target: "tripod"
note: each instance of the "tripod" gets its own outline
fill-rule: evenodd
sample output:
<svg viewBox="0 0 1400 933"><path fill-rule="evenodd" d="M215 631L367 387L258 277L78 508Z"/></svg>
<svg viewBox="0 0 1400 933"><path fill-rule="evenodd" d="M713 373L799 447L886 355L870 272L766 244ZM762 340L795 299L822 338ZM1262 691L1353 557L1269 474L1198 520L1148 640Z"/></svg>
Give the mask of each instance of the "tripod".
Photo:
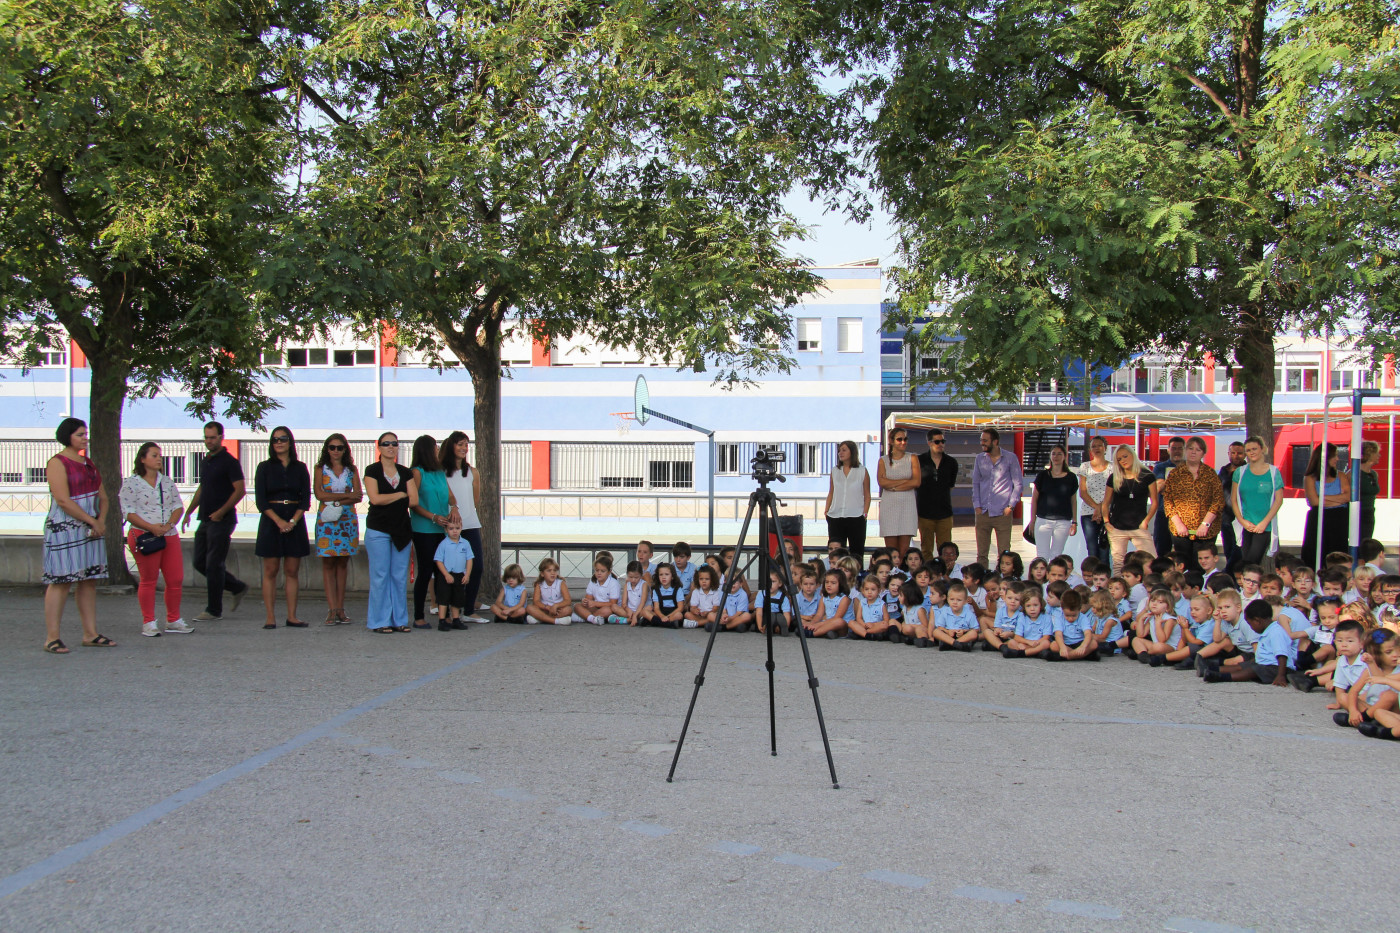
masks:
<svg viewBox="0 0 1400 933"><path fill-rule="evenodd" d="M765 610L770 574L769 531L779 529L776 494L767 487L770 481L785 482L784 478L775 471L762 454L755 461L754 478L759 485L750 496L747 510L735 551L734 560L728 570L720 592L727 595L740 572L739 561L754 513L758 512L758 536L760 544L757 550L759 568L760 594ZM818 681L813 670L804 627L801 623L791 569L785 548L780 542L778 549L783 592L796 623L827 761L834 790L839 787L818 693ZM672 781L720 626L718 614L709 636L682 729L666 780ZM765 612L770 718L771 754L777 756L776 711L773 648L774 631L781 622L780 614Z"/></svg>

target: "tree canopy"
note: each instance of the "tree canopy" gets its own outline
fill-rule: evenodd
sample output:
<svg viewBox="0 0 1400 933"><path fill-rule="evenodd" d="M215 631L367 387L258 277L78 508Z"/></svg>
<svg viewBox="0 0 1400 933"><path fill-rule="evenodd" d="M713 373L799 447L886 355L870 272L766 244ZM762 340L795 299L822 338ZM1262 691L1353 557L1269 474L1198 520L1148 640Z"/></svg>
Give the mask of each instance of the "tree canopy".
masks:
<svg viewBox="0 0 1400 933"><path fill-rule="evenodd" d="M822 90L816 43L803 38L806 6L786 0L736 4L722 0L506 0L405 5L381 0L329 4L322 39L306 51L305 71L322 76L315 104L325 117L309 153L316 167L286 241L306 275L286 297L287 306L368 326L389 320L401 343L432 357L442 345L471 373L476 397L475 430L486 536L499 530L498 494L500 346L504 330L516 325L545 340L583 333L727 380L790 366L790 307L817 282L783 247L784 240L802 232L780 202L799 183L842 203L849 203L851 113L847 101Z"/></svg>
<svg viewBox="0 0 1400 933"><path fill-rule="evenodd" d="M958 382L964 390L1009 397L1028 382L1057 376L1068 359L1116 369L1135 353L1159 348L1187 358L1208 353L1238 369L1250 431L1270 435L1275 335L1292 330L1354 337L1373 360L1396 349L1398 196L1399 5L1392 0L1346 3L1189 0L1142 4L1113 0L951 0L947 3L839 0L823 8L871 74L865 86L878 109L872 127L879 190L897 219L902 263L893 274L901 297L895 323L923 322L934 304L948 309L919 333L926 342L960 339Z"/></svg>

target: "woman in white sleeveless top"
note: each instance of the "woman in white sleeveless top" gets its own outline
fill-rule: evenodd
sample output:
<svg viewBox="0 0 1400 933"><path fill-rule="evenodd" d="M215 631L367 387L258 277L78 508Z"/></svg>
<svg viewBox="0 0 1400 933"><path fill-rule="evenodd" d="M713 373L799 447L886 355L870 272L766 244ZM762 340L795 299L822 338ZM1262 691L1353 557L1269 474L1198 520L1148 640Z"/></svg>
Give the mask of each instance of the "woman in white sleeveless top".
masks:
<svg viewBox="0 0 1400 933"><path fill-rule="evenodd" d="M471 443L464 432L452 431L440 447L439 462L446 474L448 487L457 504L451 513L460 518L462 529L461 536L467 541L475 555L465 589L467 613L462 619L466 622L488 623L489 619L477 613L477 602L485 563L479 514L480 498L480 482L478 472L469 465L467 458Z"/></svg>
<svg viewBox="0 0 1400 933"><path fill-rule="evenodd" d="M840 542L863 567L864 549L867 530L867 516L871 501L870 478L866 469L860 464L858 450L854 441L841 441L837 448L837 466L831 471L829 489L824 511L828 530L828 539Z"/></svg>
<svg viewBox="0 0 1400 933"><path fill-rule="evenodd" d="M917 458L907 452L907 430L897 426L891 430L888 453L880 459L877 478L881 491L880 530L886 546L893 550L894 566L899 566L918 527L916 491L921 482L921 470Z"/></svg>

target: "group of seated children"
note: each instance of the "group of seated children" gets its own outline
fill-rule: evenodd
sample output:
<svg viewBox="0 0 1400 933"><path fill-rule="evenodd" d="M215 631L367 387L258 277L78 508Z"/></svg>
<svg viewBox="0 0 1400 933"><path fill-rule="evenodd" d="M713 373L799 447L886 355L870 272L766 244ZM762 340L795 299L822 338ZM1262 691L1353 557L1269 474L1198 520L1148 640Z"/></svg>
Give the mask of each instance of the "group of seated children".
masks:
<svg viewBox="0 0 1400 933"><path fill-rule="evenodd" d="M1279 554L1273 574L1249 564L1225 573L1216 544L1201 542L1196 555L1200 570L1186 570L1179 560L1132 551L1116 575L1097 558L1035 560L1024 570L1019 554L1001 553L996 571L958 561L958 545L948 541L927 562L917 547L901 556L876 548L866 568L833 541L824 560L801 561L791 541L786 542L796 588L790 603L780 561L774 561L765 589L756 596L745 574L736 572L727 593L722 590L735 548L725 548L693 565L691 548L682 541L671 548L672 562L655 562L651 542L641 541L621 580L614 575L612 555L599 551L583 599L574 602L554 560L545 558L530 592L519 564L504 568L502 591L491 609L497 621L565 625L575 622L746 632L803 633L808 637L885 641L948 651L992 650L1007 658L1094 661L1119 653L1150 666L1194 671L1207 683L1253 681L1309 691L1321 686L1334 694L1335 720L1372 736L1400 739L1400 670L1400 576L1382 573L1383 546L1370 539L1361 548L1362 564L1353 570L1349 554L1329 554L1320 575L1290 555Z"/></svg>

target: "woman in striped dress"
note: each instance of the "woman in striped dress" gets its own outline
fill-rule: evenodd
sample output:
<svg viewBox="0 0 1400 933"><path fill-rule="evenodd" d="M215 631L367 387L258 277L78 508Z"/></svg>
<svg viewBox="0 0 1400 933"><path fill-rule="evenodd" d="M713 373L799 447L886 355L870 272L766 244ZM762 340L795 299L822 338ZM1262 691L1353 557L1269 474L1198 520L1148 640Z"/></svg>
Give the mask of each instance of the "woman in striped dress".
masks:
<svg viewBox="0 0 1400 933"><path fill-rule="evenodd" d="M52 502L44 527L43 566L42 580L47 586L45 596L46 652L64 654L70 651L59 637L61 620L70 588L74 585L83 634L82 645L92 647L112 647L114 642L96 631L96 581L108 577L103 537L109 504L97 469L86 455L89 433L84 421L72 417L62 420L56 432L56 439L65 446L47 464L46 471Z"/></svg>

